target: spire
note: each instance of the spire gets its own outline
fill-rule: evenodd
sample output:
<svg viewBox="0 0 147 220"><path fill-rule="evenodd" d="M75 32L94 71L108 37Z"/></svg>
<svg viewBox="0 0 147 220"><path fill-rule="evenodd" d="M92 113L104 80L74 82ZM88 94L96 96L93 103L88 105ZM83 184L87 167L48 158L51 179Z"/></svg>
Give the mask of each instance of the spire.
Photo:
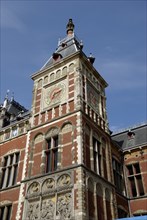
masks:
<svg viewBox="0 0 147 220"><path fill-rule="evenodd" d="M67 35L72 35L73 34L74 26L72 19L69 19L69 21L66 27L67 31Z"/></svg>

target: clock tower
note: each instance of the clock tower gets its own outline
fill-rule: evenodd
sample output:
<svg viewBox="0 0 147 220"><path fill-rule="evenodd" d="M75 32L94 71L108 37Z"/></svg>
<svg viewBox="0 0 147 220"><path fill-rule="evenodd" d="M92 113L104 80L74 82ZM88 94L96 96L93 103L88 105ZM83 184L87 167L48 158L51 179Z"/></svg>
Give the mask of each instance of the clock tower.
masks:
<svg viewBox="0 0 147 220"><path fill-rule="evenodd" d="M88 56L83 52L83 43L77 37L74 32L74 23L70 18L66 28L66 37L59 41L57 48L40 70L31 76L34 82L32 107L31 112L31 128L29 132L28 143L28 158L26 166L25 195L23 218L28 220L37 219L70 219L74 220L103 219L114 219L116 216L116 208L113 202L116 199L112 176L111 155L111 143L107 119L105 89L107 87L107 83L93 65L95 59L92 55Z"/></svg>

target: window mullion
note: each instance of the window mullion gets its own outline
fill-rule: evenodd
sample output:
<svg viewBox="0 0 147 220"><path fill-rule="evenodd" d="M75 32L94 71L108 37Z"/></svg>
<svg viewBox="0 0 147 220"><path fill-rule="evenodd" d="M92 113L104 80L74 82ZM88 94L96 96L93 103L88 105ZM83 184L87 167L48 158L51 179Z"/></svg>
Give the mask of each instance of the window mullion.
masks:
<svg viewBox="0 0 147 220"><path fill-rule="evenodd" d="M8 166L5 170L4 177L2 185L2 188L5 188L7 184L8 174L9 170Z"/></svg>
<svg viewBox="0 0 147 220"><path fill-rule="evenodd" d="M6 220L7 220L8 211L8 207L6 205L4 209L3 219Z"/></svg>
<svg viewBox="0 0 147 220"><path fill-rule="evenodd" d="M134 180L135 184L136 192L137 192L137 196L141 195L139 193L137 182L136 175L136 171L134 165L132 165L133 169Z"/></svg>

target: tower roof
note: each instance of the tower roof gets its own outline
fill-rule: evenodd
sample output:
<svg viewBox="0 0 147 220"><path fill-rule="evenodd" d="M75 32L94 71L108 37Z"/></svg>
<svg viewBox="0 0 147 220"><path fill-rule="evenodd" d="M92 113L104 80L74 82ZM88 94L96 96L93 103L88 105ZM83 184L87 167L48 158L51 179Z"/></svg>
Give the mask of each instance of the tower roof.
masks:
<svg viewBox="0 0 147 220"><path fill-rule="evenodd" d="M69 21L66 26L67 32L67 36L61 40L59 40L57 49L54 51L52 55L49 59L44 65L41 69L42 70L46 68L63 58L67 57L76 52L82 50L83 46L83 45L82 41L79 41L79 40L74 33L74 25L72 19L69 19Z"/></svg>

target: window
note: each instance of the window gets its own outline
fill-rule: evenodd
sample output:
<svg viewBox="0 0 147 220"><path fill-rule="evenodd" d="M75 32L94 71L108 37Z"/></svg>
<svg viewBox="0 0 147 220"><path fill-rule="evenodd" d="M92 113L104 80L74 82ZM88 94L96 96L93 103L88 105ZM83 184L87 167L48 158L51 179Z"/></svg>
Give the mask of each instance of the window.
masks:
<svg viewBox="0 0 147 220"><path fill-rule="evenodd" d="M124 218L128 216L127 213L127 212L120 208L118 208L118 217L120 218Z"/></svg>
<svg viewBox="0 0 147 220"><path fill-rule="evenodd" d="M51 172L57 170L58 156L58 136L54 136L47 140L47 144L46 157L46 172Z"/></svg>
<svg viewBox="0 0 147 220"><path fill-rule="evenodd" d="M10 220L11 215L11 211L12 207L11 205L6 205L8 206L4 206L0 207L0 219L3 220Z"/></svg>
<svg viewBox="0 0 147 220"><path fill-rule="evenodd" d="M18 135L18 131L17 127L13 127L15 128L12 128L12 137L14 137Z"/></svg>
<svg viewBox="0 0 147 220"><path fill-rule="evenodd" d="M135 164L128 165L127 167L128 175L128 179L130 187L131 195L133 197L141 196L144 195L144 190L142 181L142 177L141 176L139 163L135 163Z"/></svg>
<svg viewBox="0 0 147 220"><path fill-rule="evenodd" d="M100 147L100 143L97 139L93 137L93 151L94 165L94 170L97 174L101 175L101 160Z"/></svg>
<svg viewBox="0 0 147 220"><path fill-rule="evenodd" d="M114 182L116 187L118 191L122 192L122 167L121 163L120 163L116 160L113 158L112 160L113 168Z"/></svg>
<svg viewBox="0 0 147 220"><path fill-rule="evenodd" d="M16 183L17 173L18 167L19 157L19 153L17 153L19 152L8 155L4 157L4 161L2 169L2 179L1 188L3 188L15 185Z"/></svg>

